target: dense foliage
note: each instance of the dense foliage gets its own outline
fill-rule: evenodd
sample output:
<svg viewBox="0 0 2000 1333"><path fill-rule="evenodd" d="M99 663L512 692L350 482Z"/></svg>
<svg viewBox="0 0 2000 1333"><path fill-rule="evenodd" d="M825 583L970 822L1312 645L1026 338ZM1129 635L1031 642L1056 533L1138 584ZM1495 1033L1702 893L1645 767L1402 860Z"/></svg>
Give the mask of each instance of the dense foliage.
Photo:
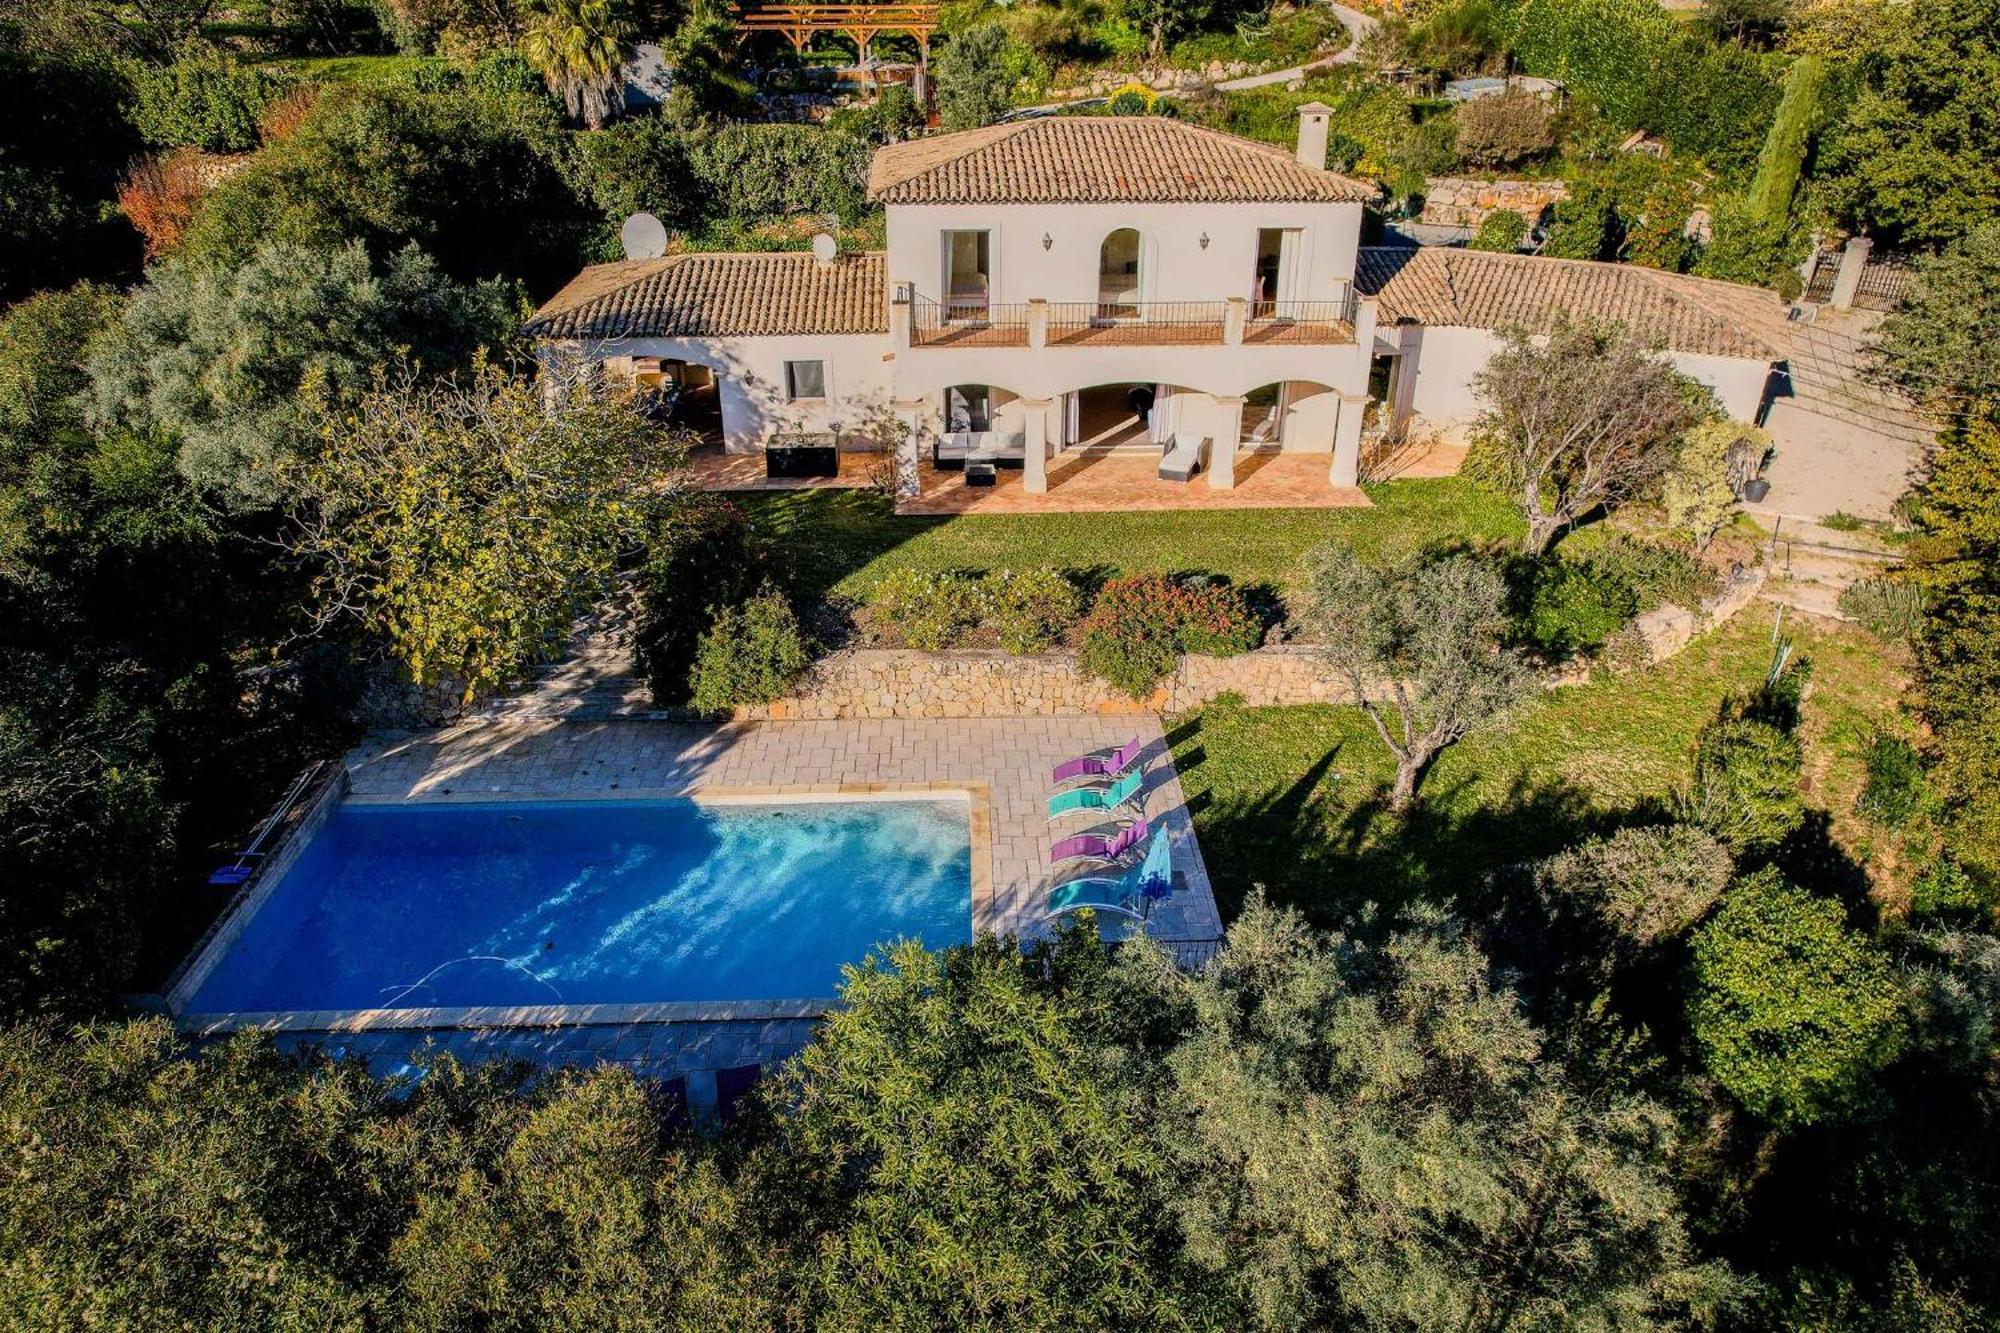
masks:
<svg viewBox="0 0 2000 1333"><path fill-rule="evenodd" d="M1082 627L1080 658L1083 668L1136 698L1145 697L1174 667L1183 652L1227 656L1249 651L1260 643L1264 629L1240 590L1225 582L1201 577L1135 576L1108 581L1100 591Z"/></svg>
<svg viewBox="0 0 2000 1333"><path fill-rule="evenodd" d="M175 444L183 476L235 505L267 505L284 494L283 465L297 456L305 437L297 394L308 385L334 403L352 403L380 367L403 355L436 372L466 365L477 350L511 343L515 298L496 281L463 286L443 276L431 258L411 246L394 253L378 272L358 242L329 250L296 243L264 243L234 268L170 260L156 266L91 350L91 417L99 427L145 434Z"/></svg>
<svg viewBox="0 0 2000 1333"><path fill-rule="evenodd" d="M647 532L668 473L681 459L682 442L647 421L633 405L584 381L532 380L481 364L461 380L420 381L411 371L379 378L352 406L308 395L305 423L316 450L284 467L285 493L295 497L290 547L312 570L317 624L351 624L380 641L420 685L449 684L469 700L551 655L565 640L576 618L600 605L611 590L619 556Z"/></svg>

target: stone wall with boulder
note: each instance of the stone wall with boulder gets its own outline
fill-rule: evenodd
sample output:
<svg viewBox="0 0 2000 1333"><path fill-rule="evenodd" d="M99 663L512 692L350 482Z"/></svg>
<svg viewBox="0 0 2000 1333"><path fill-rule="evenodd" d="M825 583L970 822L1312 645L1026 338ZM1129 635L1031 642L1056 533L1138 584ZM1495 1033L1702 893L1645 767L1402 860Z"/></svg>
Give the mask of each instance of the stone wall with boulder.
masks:
<svg viewBox="0 0 2000 1333"><path fill-rule="evenodd" d="M1533 227L1545 210L1567 197L1567 185L1559 180L1484 180L1465 178L1433 178L1427 181L1420 222L1426 225L1477 228L1490 213L1503 210L1518 212Z"/></svg>

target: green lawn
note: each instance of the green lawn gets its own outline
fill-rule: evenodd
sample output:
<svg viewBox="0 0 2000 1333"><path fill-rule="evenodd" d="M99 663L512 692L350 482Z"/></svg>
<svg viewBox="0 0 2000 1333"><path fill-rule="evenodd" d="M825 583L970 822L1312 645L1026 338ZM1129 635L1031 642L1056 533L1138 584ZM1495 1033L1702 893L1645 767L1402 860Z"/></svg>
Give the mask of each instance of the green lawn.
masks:
<svg viewBox="0 0 2000 1333"><path fill-rule="evenodd" d="M380 55L376 56L349 56L278 58L264 62L265 67L284 70L307 82L324 83L368 84L408 81L425 68L443 70L451 68L451 62L442 57L406 55Z"/></svg>
<svg viewBox="0 0 2000 1333"><path fill-rule="evenodd" d="M1394 768L1372 727L1358 709L1326 706L1251 709L1220 702L1169 722L1176 758L1225 918L1233 915L1253 884L1324 922L1338 921L1369 900L1393 904L1418 896L1446 901L1475 888L1486 871L1559 848L1575 838L1665 803L1687 772L1695 737L1728 692L1755 685L1771 660L1771 608L1759 602L1676 658L1650 670L1549 693L1517 708L1502 724L1447 751L1424 780L1419 813L1398 821L1380 805ZM1878 643L1851 628L1796 626L1788 630L1814 665L1815 684L1804 720L1809 798L1830 812L1836 854L1863 860L1871 855L1851 809L1860 785L1860 746L1878 725L1907 729L1895 705L1902 675Z"/></svg>
<svg viewBox="0 0 2000 1333"><path fill-rule="evenodd" d="M822 490L744 494L736 498L776 537L793 563L802 592L861 598L892 569L1019 568L1044 565L1109 573L1201 571L1223 574L1242 585L1283 588L1292 582L1302 552L1337 536L1367 555L1413 549L1435 543L1504 541L1519 535L1520 523L1507 504L1461 480L1445 479L1386 483L1368 488L1374 509L1239 510L900 518L873 492Z"/></svg>

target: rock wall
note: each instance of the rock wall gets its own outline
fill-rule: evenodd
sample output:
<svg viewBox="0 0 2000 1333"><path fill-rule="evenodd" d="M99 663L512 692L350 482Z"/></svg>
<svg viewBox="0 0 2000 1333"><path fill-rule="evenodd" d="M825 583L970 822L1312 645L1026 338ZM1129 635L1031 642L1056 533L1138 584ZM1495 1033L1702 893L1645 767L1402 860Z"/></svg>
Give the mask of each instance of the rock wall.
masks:
<svg viewBox="0 0 2000 1333"><path fill-rule="evenodd" d="M1419 221L1427 225L1476 228L1489 214L1505 209L1519 213L1533 226L1545 209L1567 197L1566 184L1557 180L1481 180L1465 178L1434 178L1427 181L1424 207Z"/></svg>
<svg viewBox="0 0 2000 1333"><path fill-rule="evenodd" d="M1202 66L1188 68L1144 67L1134 70L1107 69L1094 72L1086 81L1066 87L1049 89L1046 100L1057 102L1107 96L1135 82L1161 93L1186 93L1200 90L1218 82L1262 72L1262 67L1252 62L1213 60Z"/></svg>
<svg viewBox="0 0 2000 1333"><path fill-rule="evenodd" d="M937 653L887 649L842 650L817 662L795 695L771 704L737 709L736 720L879 718L950 718L995 716L1172 713L1197 707L1225 693L1236 693L1252 706L1348 702L1347 688L1319 661L1312 645L1287 644L1226 658L1190 654L1147 698L1134 699L1086 673L1073 653L1017 656L989 649ZM1698 633L1733 616L1762 590L1764 571L1746 571L1699 611L1665 606L1638 618L1627 632L1633 645L1629 658L1656 663L1679 653ZM1556 672L1546 679L1551 689L1578 684L1590 677L1587 667Z"/></svg>

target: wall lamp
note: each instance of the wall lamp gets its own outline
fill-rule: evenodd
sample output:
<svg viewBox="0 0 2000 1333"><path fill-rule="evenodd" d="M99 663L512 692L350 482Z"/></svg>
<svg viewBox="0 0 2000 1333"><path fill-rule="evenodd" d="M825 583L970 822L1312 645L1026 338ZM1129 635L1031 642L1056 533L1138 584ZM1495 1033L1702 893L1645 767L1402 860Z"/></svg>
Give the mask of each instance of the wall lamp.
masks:
<svg viewBox="0 0 2000 1333"><path fill-rule="evenodd" d="M1044 250L1047 251L1051 249L1053 244L1053 239L1051 234L1045 232L1041 238L1041 243Z"/></svg>
<svg viewBox="0 0 2000 1333"><path fill-rule="evenodd" d="M1205 231L1199 236L1199 246L1204 250L1210 247L1210 238Z"/></svg>

